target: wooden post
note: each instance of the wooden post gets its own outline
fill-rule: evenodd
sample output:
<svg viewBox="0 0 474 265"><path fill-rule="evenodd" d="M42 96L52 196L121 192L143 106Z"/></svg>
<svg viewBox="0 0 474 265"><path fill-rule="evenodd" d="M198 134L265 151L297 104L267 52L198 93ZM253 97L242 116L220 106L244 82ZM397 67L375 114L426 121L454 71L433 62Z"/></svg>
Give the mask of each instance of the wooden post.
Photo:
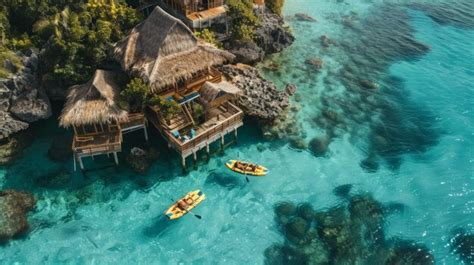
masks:
<svg viewBox="0 0 474 265"><path fill-rule="evenodd" d="M76 159L76 155L74 153L73 155L73 161L74 171L77 171L77 167L76 163L77 163Z"/></svg>
<svg viewBox="0 0 474 265"><path fill-rule="evenodd" d="M209 156L210 150L209 143L210 142L206 141L206 151Z"/></svg>
<svg viewBox="0 0 474 265"><path fill-rule="evenodd" d="M197 155L196 150L193 150L193 159L195 163L197 160Z"/></svg>
<svg viewBox="0 0 474 265"><path fill-rule="evenodd" d="M234 128L234 133L235 141L237 142L238 135L237 131L237 127Z"/></svg>
<svg viewBox="0 0 474 265"><path fill-rule="evenodd" d="M117 152L112 153L114 154L114 160L116 165L118 165L119 164L118 159Z"/></svg>
<svg viewBox="0 0 474 265"><path fill-rule="evenodd" d="M221 148L223 151L225 143L224 138L224 134L221 133Z"/></svg>
<svg viewBox="0 0 474 265"><path fill-rule="evenodd" d="M148 143L148 138L147 127L146 128L145 124L143 128L144 132L145 139Z"/></svg>
<svg viewBox="0 0 474 265"><path fill-rule="evenodd" d="M186 159L183 155L182 158L182 166L184 170L186 167Z"/></svg>
<svg viewBox="0 0 474 265"><path fill-rule="evenodd" d="M78 158L81 171L82 170L84 170L84 167L83 162L81 157L79 156Z"/></svg>

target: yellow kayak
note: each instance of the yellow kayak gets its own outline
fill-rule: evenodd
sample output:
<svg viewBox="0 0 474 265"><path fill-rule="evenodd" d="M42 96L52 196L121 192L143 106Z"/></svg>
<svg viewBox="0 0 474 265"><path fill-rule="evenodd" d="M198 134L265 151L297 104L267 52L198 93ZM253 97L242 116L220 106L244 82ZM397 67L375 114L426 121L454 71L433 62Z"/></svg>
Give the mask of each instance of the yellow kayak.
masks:
<svg viewBox="0 0 474 265"><path fill-rule="evenodd" d="M187 213L193 209L205 199L205 194L203 194L200 190L197 190L190 192L172 205L164 214L171 220L179 219L180 218L187 214ZM181 202L181 204L185 203L181 207L178 204Z"/></svg>
<svg viewBox="0 0 474 265"><path fill-rule="evenodd" d="M264 176L268 173L268 169L261 165L258 165L246 162L235 160L229 160L226 164L227 167L231 170L235 172L247 175L260 176Z"/></svg>

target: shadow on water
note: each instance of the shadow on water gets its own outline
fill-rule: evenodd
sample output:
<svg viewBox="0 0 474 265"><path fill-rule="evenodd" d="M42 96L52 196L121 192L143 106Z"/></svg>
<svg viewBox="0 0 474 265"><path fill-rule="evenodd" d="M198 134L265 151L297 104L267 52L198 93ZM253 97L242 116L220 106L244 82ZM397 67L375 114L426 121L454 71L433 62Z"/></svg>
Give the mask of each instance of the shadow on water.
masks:
<svg viewBox="0 0 474 265"><path fill-rule="evenodd" d="M159 237L167 233L170 227L174 224L179 222L179 220L169 220L166 216L162 215L160 215L154 219L151 225L143 229L143 235L150 238L154 238Z"/></svg>

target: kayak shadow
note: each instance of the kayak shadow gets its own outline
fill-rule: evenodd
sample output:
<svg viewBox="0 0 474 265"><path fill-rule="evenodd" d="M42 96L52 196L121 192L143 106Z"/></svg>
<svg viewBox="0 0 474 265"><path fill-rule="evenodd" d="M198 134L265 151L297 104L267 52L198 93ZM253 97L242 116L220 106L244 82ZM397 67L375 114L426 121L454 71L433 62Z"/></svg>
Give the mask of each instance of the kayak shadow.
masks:
<svg viewBox="0 0 474 265"><path fill-rule="evenodd" d="M172 226L172 224L176 222L177 221L172 221L167 218L166 216L162 215L161 215L155 218L154 218L154 219L151 225L146 227L143 229L143 233L146 237L153 238L159 237L165 235L168 230L168 228Z"/></svg>

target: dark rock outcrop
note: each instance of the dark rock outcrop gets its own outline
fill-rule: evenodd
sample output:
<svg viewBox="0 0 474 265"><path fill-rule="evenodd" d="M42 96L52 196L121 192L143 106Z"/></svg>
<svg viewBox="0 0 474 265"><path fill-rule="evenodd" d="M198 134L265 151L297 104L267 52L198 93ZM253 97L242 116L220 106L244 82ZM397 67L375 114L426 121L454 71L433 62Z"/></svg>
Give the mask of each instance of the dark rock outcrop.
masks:
<svg viewBox="0 0 474 265"><path fill-rule="evenodd" d="M281 17L268 11L266 11L262 16L260 25L254 32L255 36L255 40L258 46L261 47L266 54L278 53L289 46L294 42L295 38L284 26L285 22Z"/></svg>
<svg viewBox="0 0 474 265"><path fill-rule="evenodd" d="M223 66L219 69L226 77L230 81L243 91L243 95L238 100L239 105L247 115L251 116L262 122L271 122L284 113L285 109L290 105L289 98L296 92L296 87L293 85L288 85L284 91L280 90L270 81L265 80L260 74L256 68L247 65L239 64L237 65L227 65Z"/></svg>
<svg viewBox="0 0 474 265"><path fill-rule="evenodd" d="M28 228L28 224L26 215L28 211L32 210L34 207L36 202L34 196L28 193L11 190L0 191L0 242L8 240L25 232Z"/></svg>
<svg viewBox="0 0 474 265"><path fill-rule="evenodd" d="M0 140L0 165L2 166L11 164L17 158L21 157L23 149L30 145L33 142L35 134L33 130L31 129L21 131L6 139Z"/></svg>
<svg viewBox="0 0 474 265"><path fill-rule="evenodd" d="M251 41L239 41L234 43L229 47L229 51L236 56L234 62L242 63L244 64L253 65L263 60L265 53L262 48L255 43Z"/></svg>
<svg viewBox="0 0 474 265"><path fill-rule="evenodd" d="M242 63L252 65L262 61L266 54L271 54L280 52L294 42L295 38L284 25L285 23L281 17L267 10L261 15L261 21L258 27L254 31L254 41L234 41L226 44L225 46L227 50L236 56L234 63Z"/></svg>
<svg viewBox="0 0 474 265"><path fill-rule="evenodd" d="M48 98L44 90L40 86L37 73L38 65L38 56L36 51L32 49L25 54L20 54L23 64L23 68L16 72L11 74L9 78L4 79L0 79L0 140L5 138L14 133L27 128L29 123L48 118L51 116L51 106Z"/></svg>

